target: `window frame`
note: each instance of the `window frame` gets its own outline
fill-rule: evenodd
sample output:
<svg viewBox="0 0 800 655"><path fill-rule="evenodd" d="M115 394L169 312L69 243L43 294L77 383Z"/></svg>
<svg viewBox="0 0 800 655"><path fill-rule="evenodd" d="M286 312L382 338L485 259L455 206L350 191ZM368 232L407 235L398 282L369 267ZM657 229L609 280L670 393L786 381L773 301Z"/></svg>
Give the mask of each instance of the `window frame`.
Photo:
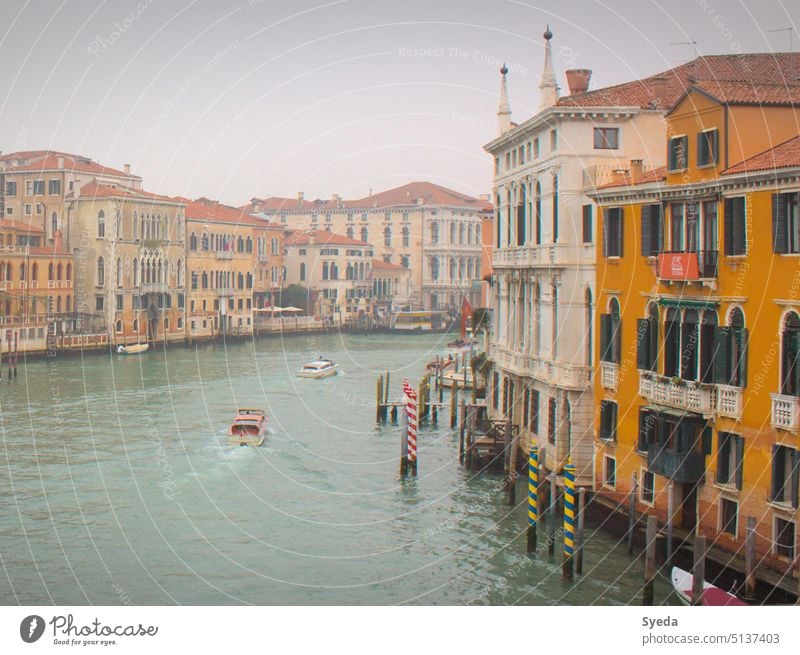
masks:
<svg viewBox="0 0 800 655"><path fill-rule="evenodd" d="M620 127L596 126L593 129L593 149L598 150L620 150ZM613 134L613 146L608 136L609 134Z"/></svg>

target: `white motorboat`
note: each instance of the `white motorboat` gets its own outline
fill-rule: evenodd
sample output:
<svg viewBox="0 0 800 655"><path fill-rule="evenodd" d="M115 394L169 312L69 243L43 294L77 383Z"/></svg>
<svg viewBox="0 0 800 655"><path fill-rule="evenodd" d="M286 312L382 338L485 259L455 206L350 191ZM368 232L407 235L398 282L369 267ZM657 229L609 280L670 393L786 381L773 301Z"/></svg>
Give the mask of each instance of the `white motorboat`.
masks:
<svg viewBox="0 0 800 655"><path fill-rule="evenodd" d="M124 345L118 345L117 349L117 353L123 355L139 354L145 352L149 349L149 343L136 343L138 344Z"/></svg>
<svg viewBox="0 0 800 655"><path fill-rule="evenodd" d="M328 377L336 374L338 370L338 365L331 360L320 357L316 360L303 365L303 367L297 372L298 377L305 378L311 378L315 379Z"/></svg>
<svg viewBox="0 0 800 655"><path fill-rule="evenodd" d="M704 580L703 582L702 601L702 605L707 606L742 606L747 604L739 599L734 595ZM683 604L690 606L692 597L692 587L693 577L691 573L678 567L673 567L671 573L671 581L678 597Z"/></svg>

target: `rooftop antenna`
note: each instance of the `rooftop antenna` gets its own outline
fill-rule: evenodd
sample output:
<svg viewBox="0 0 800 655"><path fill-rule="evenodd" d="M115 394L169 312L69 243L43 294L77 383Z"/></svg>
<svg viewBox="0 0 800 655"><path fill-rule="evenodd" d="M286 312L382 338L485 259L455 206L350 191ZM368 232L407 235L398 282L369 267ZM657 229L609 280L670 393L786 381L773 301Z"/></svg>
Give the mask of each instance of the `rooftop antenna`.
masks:
<svg viewBox="0 0 800 655"><path fill-rule="evenodd" d="M693 51L694 59L697 59L698 55L698 51L697 46L698 42L695 40L689 40L691 41L673 42L670 43L671 46L683 45L693 46Z"/></svg>
<svg viewBox="0 0 800 655"><path fill-rule="evenodd" d="M789 52L792 53L793 51L793 26L789 26L789 27L770 30L766 31L769 33L788 32L789 34Z"/></svg>

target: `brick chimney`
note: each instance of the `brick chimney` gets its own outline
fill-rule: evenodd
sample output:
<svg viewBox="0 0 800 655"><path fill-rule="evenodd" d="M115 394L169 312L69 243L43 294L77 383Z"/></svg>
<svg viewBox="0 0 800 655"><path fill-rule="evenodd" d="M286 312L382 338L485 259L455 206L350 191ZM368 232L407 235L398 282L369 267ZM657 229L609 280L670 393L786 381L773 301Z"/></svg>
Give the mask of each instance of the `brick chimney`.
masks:
<svg viewBox="0 0 800 655"><path fill-rule="evenodd" d="M333 204L337 207L341 207L341 196L338 194L334 193L333 195L332 193L332 200Z"/></svg>
<svg viewBox="0 0 800 655"><path fill-rule="evenodd" d="M574 95L584 93L588 91L588 89L592 71L588 69L572 69L565 72L570 95Z"/></svg>
<svg viewBox="0 0 800 655"><path fill-rule="evenodd" d="M651 87L653 95L653 102L656 107L662 109L667 109L667 77L656 77L651 80Z"/></svg>
<svg viewBox="0 0 800 655"><path fill-rule="evenodd" d="M124 171L125 175L130 175L130 164L124 164Z"/></svg>
<svg viewBox="0 0 800 655"><path fill-rule="evenodd" d="M642 179L643 169L643 160L639 159L630 160L630 181L633 185L637 183Z"/></svg>
<svg viewBox="0 0 800 655"><path fill-rule="evenodd" d="M53 247L56 252L63 252L63 237L62 230L59 229L54 232L53 239Z"/></svg>
<svg viewBox="0 0 800 655"><path fill-rule="evenodd" d="M304 192L301 191L297 193L298 203L298 208L302 208L302 206L304 199Z"/></svg>

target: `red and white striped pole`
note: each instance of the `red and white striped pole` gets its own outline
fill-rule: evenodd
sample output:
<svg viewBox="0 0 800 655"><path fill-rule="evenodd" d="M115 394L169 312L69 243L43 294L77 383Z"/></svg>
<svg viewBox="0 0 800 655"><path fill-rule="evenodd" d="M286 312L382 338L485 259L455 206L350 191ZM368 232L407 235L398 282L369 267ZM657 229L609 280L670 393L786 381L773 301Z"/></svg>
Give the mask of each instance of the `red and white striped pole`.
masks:
<svg viewBox="0 0 800 655"><path fill-rule="evenodd" d="M416 476L417 472L417 428L418 424L417 405L417 393L411 388L408 393L408 402L406 408L408 415L408 452L409 470L412 476Z"/></svg>

